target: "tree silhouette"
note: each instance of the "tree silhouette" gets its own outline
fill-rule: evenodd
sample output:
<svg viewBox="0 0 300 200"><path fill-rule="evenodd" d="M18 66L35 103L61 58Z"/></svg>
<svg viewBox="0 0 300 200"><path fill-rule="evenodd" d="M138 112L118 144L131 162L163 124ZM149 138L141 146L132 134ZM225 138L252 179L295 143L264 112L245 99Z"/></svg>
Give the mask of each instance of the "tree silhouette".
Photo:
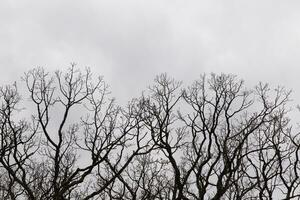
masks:
<svg viewBox="0 0 300 200"><path fill-rule="evenodd" d="M201 199L290 199L299 197L299 136L293 132L288 114L288 105L290 92L282 87L272 89L266 84L259 83L254 89L249 90L244 86L244 82L232 75L220 74L203 75L189 87L183 87L182 83L162 74L156 77L154 84L138 98L132 99L125 108L118 106L110 95L108 87L101 77L94 79L89 69L82 72L74 64L65 72L58 71L52 74L39 67L24 74L23 79L26 86L29 98L22 98L16 84L1 87L0 94L1 103L0 118L0 169L1 173L0 192L0 199L51 199L55 200L70 199L133 199L156 200L171 199L176 200ZM21 117L24 110L31 113L29 117Z"/></svg>

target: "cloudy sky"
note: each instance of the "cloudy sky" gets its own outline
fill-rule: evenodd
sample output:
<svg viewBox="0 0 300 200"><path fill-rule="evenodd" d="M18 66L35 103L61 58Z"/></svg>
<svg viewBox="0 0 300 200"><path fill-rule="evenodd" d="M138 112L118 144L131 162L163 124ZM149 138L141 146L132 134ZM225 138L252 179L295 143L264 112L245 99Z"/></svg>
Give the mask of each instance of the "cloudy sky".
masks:
<svg viewBox="0 0 300 200"><path fill-rule="evenodd" d="M150 84L157 74L165 72L178 79L188 82L198 78L202 72L218 72L233 73L246 80L250 85L259 81L268 82L274 85L284 85L294 90L294 99L300 102L300 0L253 0L249 1L239 0L202 0L167 0L87 0L83 1L71 0L34 0L30 1L0 0L0 63L1 69L0 80L1 84L9 83L19 78L23 72L34 67L41 66L49 70L64 69L68 67L70 62L76 62L81 67L89 66L95 74L102 75L111 86L114 96L124 101L139 94L146 86Z"/></svg>

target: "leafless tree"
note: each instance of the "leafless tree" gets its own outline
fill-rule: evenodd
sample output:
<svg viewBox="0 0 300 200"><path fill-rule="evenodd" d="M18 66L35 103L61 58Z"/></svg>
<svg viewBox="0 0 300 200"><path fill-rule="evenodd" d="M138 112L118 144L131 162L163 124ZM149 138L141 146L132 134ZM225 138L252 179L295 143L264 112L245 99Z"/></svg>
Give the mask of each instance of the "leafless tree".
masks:
<svg viewBox="0 0 300 200"><path fill-rule="evenodd" d="M277 121L286 115L285 108L290 92L279 87L272 95L268 86L260 84L253 90L248 90L244 87L243 82L238 80L232 75L216 75L212 74L210 78L202 77L187 89L180 88L181 83L169 78L164 74L157 77L155 86L151 87L149 96L142 98L148 103L144 112L147 116L144 121L153 141L160 151L159 155L168 160L172 172L166 175L168 179L172 176L171 196L164 199L219 199L223 198L234 199L241 199L256 195L255 190L263 183L269 180L261 180L260 173L254 173L260 167L251 165L261 164L261 161L254 162L252 156L258 157L264 152L268 152L271 147L280 147L279 143L265 146L259 144L268 142L269 137L257 139L257 135L264 131L270 135L283 134L282 128L288 125L285 121ZM272 163L268 163L267 168L273 168ZM278 162L279 158L275 160L270 162ZM263 129L269 127L268 131ZM278 126L282 126L280 131ZM273 182L272 187L276 187Z"/></svg>
<svg viewBox="0 0 300 200"><path fill-rule="evenodd" d="M89 70L84 73L77 70L73 64L66 74L58 71L52 76L41 68L34 69L25 74L23 78L30 95L30 100L33 104L35 112L32 116L32 122L24 119L17 121L18 107L21 98L15 86L1 88L1 96L2 100L1 111L1 166L6 172L8 183L7 188L12 184L22 188L22 196L31 199L95 199L100 197L104 192L126 168L134 157L151 149L150 145L139 131L140 115L137 110L123 109L115 105L114 100L109 98L108 88L101 77L94 81ZM81 117L75 117L79 113Z"/></svg>
<svg viewBox="0 0 300 200"><path fill-rule="evenodd" d="M182 83L171 78L164 74L157 76L154 84L138 98L132 99L125 108L118 106L110 95L108 87L101 77L94 79L89 69L83 72L78 70L74 64L65 72L49 73L38 67L24 74L23 80L30 95L21 96L16 84L2 87L0 91L0 170L1 174L0 191L0 199L51 199L55 200L70 199L86 200L91 199L177 200L198 199L286 199L299 198L300 191L299 168L299 155L300 141L290 122L288 105L290 92L282 87L272 89L266 84L259 83L254 89L247 89L243 82L232 75L220 74L203 75L189 87L183 87ZM31 116L22 116L24 106Z"/></svg>

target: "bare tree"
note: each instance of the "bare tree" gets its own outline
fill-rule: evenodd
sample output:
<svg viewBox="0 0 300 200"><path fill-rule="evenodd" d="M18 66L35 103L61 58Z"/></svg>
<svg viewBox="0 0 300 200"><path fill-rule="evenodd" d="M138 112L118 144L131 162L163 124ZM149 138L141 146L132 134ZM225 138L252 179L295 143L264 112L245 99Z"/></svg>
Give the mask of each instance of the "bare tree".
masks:
<svg viewBox="0 0 300 200"><path fill-rule="evenodd" d="M32 122L30 123L25 120L16 122L13 115L18 111L17 106L21 99L16 87L8 87L2 88L1 93L3 99L1 113L1 167L5 169L12 184L16 184L23 189L23 196L29 199L93 199L98 198L129 164L133 157L150 149L150 145L139 132L139 118L138 113L124 110L114 104L114 100L109 98L108 88L101 78L93 81L90 71L80 72L72 65L66 73L56 72L54 77L40 68L29 71L23 78L30 94L30 101L34 104L36 113L32 115ZM77 113L82 113L81 117L74 117Z"/></svg>
<svg viewBox="0 0 300 200"><path fill-rule="evenodd" d="M275 94L271 94L267 85L260 84L252 91L245 88L242 81L237 80L233 75L212 75L208 79L204 76L187 89L180 89L180 83L163 75L157 77L155 85L150 88L150 95L144 98L148 103L144 111L148 116L145 121L153 141L157 145L162 157L168 160L172 171L168 176L173 177L172 192L171 196L165 199L219 199L226 196L230 199L241 199L249 195L255 195L252 193L263 181L253 177L250 173L258 169L257 165L254 170L250 168L251 162L250 157L262 151L268 151L269 147L265 146L260 146L258 142L266 143L269 138L265 137L255 142L256 136L265 126L270 127L269 134L274 134L276 127L271 125L285 113L285 107L290 92L280 88L276 89ZM277 125L286 126L285 122L281 121ZM268 162L268 167L273 168L272 164ZM259 160L256 164L261 164Z"/></svg>
<svg viewBox="0 0 300 200"><path fill-rule="evenodd" d="M156 77L155 82L140 98L132 99L125 108L118 106L110 95L108 87L101 77L94 79L89 69L83 72L78 70L73 63L66 72L58 71L52 74L39 67L24 74L23 80L29 93L29 99L22 99L16 85L2 87L0 91L0 169L1 173L0 192L0 199L51 199L55 200L70 199L86 200L91 199L177 200L198 199L290 199L299 197L299 149L300 143L299 136L294 133L289 119L287 106L291 92L279 86L273 90L266 84L259 83L254 89L247 89L242 81L232 75L220 74L203 75L189 87L183 88L182 83L163 74ZM23 107L27 107L27 112L33 112L31 116L22 117Z"/></svg>

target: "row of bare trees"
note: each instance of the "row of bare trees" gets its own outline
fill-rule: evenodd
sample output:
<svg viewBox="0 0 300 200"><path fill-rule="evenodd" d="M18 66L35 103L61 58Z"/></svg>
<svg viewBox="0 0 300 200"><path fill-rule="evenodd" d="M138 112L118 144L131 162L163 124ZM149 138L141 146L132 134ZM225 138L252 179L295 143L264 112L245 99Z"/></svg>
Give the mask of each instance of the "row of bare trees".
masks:
<svg viewBox="0 0 300 200"><path fill-rule="evenodd" d="M223 74L219 75L202 76L190 86L184 88L181 83L164 74L157 76L153 85L138 98L132 99L125 108L116 104L102 78L94 78L89 70L81 71L73 65L65 72L58 71L52 74L39 67L24 74L22 80L27 89L18 89L17 84L0 87L0 199L57 200L119 199L138 200L238 199L300 199L300 185L299 137L292 128L288 114L290 91L280 87L271 90L267 84L259 84L251 90L246 88L243 82L232 75Z"/></svg>

